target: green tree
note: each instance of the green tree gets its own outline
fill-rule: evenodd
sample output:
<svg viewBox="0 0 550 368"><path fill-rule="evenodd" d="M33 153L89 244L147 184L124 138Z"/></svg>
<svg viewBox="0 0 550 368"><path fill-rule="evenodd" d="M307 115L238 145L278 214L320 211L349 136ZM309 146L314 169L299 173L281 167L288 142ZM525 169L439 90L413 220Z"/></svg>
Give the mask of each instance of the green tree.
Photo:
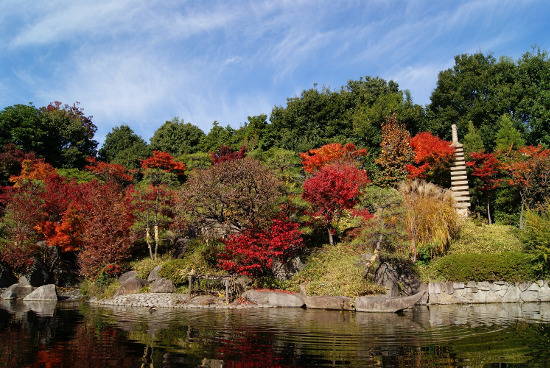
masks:
<svg viewBox="0 0 550 368"><path fill-rule="evenodd" d="M127 125L124 124L114 128L106 135L104 143L99 151L99 158L110 163L118 164L130 169L140 168L140 161L149 157L152 153L147 144L139 135L135 134L133 130Z"/></svg>
<svg viewBox="0 0 550 368"><path fill-rule="evenodd" d="M51 164L55 167L62 168L83 168L87 163L86 159L90 156L95 157L96 153L97 142L93 138L97 128L93 123L90 116L85 116L77 101L72 106L56 101L41 109L41 113L40 118L48 133L44 152L37 152L38 155L43 157Z"/></svg>
<svg viewBox="0 0 550 368"><path fill-rule="evenodd" d="M531 52L527 52L517 61L517 77L515 81L513 93L517 102L515 106L513 106L514 120L521 121L527 133L526 138L527 144L534 145L542 144L549 148L550 146L550 101L550 60L547 52L539 49L535 49Z"/></svg>
<svg viewBox="0 0 550 368"><path fill-rule="evenodd" d="M166 121L160 128L156 130L151 140L151 149L154 150L167 152L176 157L185 154L194 153L199 151L199 145L205 135L201 129L190 123L184 123L183 119L176 117L170 121Z"/></svg>
<svg viewBox="0 0 550 368"><path fill-rule="evenodd" d="M46 142L48 134L48 130L41 118L41 110L31 104L27 105L16 104L3 109L0 113L0 146L4 146L11 143L15 144L16 148L26 153L34 152L40 155L46 150Z"/></svg>
<svg viewBox="0 0 550 368"><path fill-rule="evenodd" d="M234 129L229 126L225 127L220 126L218 122L214 120L213 126L207 135L202 137L200 144L200 151L209 153L217 150L220 146L225 145L235 149L240 148L240 140L235 136L236 132Z"/></svg>
<svg viewBox="0 0 550 368"><path fill-rule="evenodd" d="M436 88L431 95L431 102L428 108L428 118L438 122L438 128L434 132L445 138L450 138L451 124L457 124L459 135L462 136L466 133L470 120L482 136L485 148L491 151L494 147L499 126L499 118L505 114L509 114L512 120L521 123L516 128L529 145L550 144L550 130L548 123L550 116L550 100L547 93L550 88L550 61L546 52L537 51L536 53L526 53L517 62L507 57L501 57L498 61L491 54L485 55L481 53L456 55L454 67L440 72Z"/></svg>
<svg viewBox="0 0 550 368"><path fill-rule="evenodd" d="M34 152L38 157L43 158L57 168L84 168L87 156L95 156L97 143L93 138L96 130L90 116L85 116L78 103L71 105L63 105L59 102L54 102L45 107L37 108L32 105L16 105L7 107L0 112L0 146L11 143L15 144L16 148L26 153Z"/></svg>
<svg viewBox="0 0 550 368"><path fill-rule="evenodd" d="M350 81L338 90L332 90L324 86L320 91L316 87L303 91L299 97L289 98L285 107L277 106L273 109L270 117L271 123L266 130L267 136L266 140L275 146L295 151L302 152L334 142L352 142L361 147L369 147L369 152L378 152L378 145L381 135L381 124L390 111L398 114L399 118L403 121L415 132L425 123L423 109L419 106L413 104L409 94L399 90L397 82L368 77Z"/></svg>
<svg viewBox="0 0 550 368"><path fill-rule="evenodd" d="M525 142L515 125L510 115L506 114L499 119L499 125L500 127L497 133L495 145L495 151L511 151L512 149L516 149L525 145Z"/></svg>
<svg viewBox="0 0 550 368"><path fill-rule="evenodd" d="M469 157L469 154L473 152L483 152L484 148L483 141L481 136L471 121L468 124L468 133L464 136L463 143L464 147L464 151L467 157Z"/></svg>

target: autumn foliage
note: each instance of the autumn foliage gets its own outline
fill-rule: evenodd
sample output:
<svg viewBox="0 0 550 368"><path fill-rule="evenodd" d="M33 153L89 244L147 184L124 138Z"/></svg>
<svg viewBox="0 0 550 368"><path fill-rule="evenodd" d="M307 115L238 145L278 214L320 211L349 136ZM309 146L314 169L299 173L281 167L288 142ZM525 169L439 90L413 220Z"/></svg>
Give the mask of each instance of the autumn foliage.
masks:
<svg viewBox="0 0 550 368"><path fill-rule="evenodd" d="M92 157L87 157L88 164L85 168L95 174L99 180L104 181L102 182L114 181L124 185L131 183L133 180L132 176L124 166L118 164L114 164L102 161L99 161Z"/></svg>
<svg viewBox="0 0 550 368"><path fill-rule="evenodd" d="M26 159L22 161L22 169L20 175L16 176L12 176L9 180L16 186L20 185L20 182L24 180L39 180L45 182L48 177L57 173L56 169L51 166L50 164L45 162L44 159Z"/></svg>
<svg viewBox="0 0 550 368"><path fill-rule="evenodd" d="M232 150L229 146L225 145L221 145L217 152L212 152L210 157L212 162L214 165L223 162L239 159L246 157L247 150L246 146L242 146L240 150L236 151Z"/></svg>
<svg viewBox="0 0 550 368"><path fill-rule="evenodd" d="M251 276L262 276L270 273L274 261L280 261L284 262L301 250L304 245L302 234L297 223L292 222L287 218L276 218L272 223L270 227L266 230L260 230L255 227L252 227L240 233L232 235L226 239L222 240L225 245L224 251L219 256L219 264L221 268L228 271Z"/></svg>
<svg viewBox="0 0 550 368"><path fill-rule="evenodd" d="M300 158L301 156L303 170L308 173L313 173L325 166L334 163L346 163L348 164L354 162L359 158L367 154L367 149L357 149L353 143L348 143L343 146L339 143L332 143L323 146L317 149L312 149L304 153L300 153Z"/></svg>
<svg viewBox="0 0 550 368"><path fill-rule="evenodd" d="M380 144L381 148L380 156L374 161L379 165L381 169L377 179L379 183L385 185L390 184L394 184L406 178L408 174L406 166L412 163L414 157L414 153L410 145L410 134L405 128L404 124L399 123L395 115L387 117L382 126L382 140Z"/></svg>
<svg viewBox="0 0 550 368"><path fill-rule="evenodd" d="M453 160L455 149L449 142L431 134L430 132L422 132L410 139L410 145L414 152L414 165L410 164L405 166L409 173L408 177L412 179L417 178L426 179L429 172L433 172L436 170L442 170L449 167Z"/></svg>
<svg viewBox="0 0 550 368"><path fill-rule="evenodd" d="M322 219L328 229L330 242L333 243L333 232L332 223L334 220L338 221L342 213L346 209L351 209L357 204L360 191L369 181L365 171L352 166L340 164L335 164L322 167L316 174L305 181L303 187L303 192L302 197L312 205L315 216Z"/></svg>
<svg viewBox="0 0 550 368"><path fill-rule="evenodd" d="M183 175L186 169L185 164L180 162L176 162L172 156L166 152L154 151L153 156L149 158L142 161L141 165L143 169L157 169L166 172L175 173L178 175Z"/></svg>

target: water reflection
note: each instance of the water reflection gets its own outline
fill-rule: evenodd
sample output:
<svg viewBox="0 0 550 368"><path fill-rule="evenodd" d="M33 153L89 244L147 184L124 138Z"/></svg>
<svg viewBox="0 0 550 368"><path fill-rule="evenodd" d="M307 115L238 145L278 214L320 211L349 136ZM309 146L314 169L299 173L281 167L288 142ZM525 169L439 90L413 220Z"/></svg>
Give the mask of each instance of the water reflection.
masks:
<svg viewBox="0 0 550 368"><path fill-rule="evenodd" d="M421 307L399 314L379 314L292 309L204 310L177 310L159 309L151 314L147 308L128 309L59 303L55 307L19 303L0 303L0 360L7 367L268 367L297 367L330 366L361 367L369 366L404 367L519 366L547 366L550 361L550 304L519 304Z"/></svg>

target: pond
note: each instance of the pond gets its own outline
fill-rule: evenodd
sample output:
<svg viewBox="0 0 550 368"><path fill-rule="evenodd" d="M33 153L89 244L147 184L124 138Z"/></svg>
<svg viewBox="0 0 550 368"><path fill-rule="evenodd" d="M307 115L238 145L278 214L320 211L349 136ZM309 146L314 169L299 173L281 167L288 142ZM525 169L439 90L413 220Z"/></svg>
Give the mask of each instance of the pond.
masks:
<svg viewBox="0 0 550 368"><path fill-rule="evenodd" d="M20 302L12 303L4 301L0 304L0 366L7 367L321 367L531 367L550 366L550 304L508 304L417 307L399 314L380 314L298 309L159 309L151 314L147 308L97 307L82 303L32 304Z"/></svg>

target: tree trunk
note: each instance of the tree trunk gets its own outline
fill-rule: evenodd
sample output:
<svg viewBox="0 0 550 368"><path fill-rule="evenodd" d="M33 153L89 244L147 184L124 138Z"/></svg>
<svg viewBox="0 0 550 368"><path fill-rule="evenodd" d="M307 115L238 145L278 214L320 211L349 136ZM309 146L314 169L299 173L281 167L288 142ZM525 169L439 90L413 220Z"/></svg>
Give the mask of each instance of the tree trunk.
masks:
<svg viewBox="0 0 550 368"><path fill-rule="evenodd" d="M329 242L329 243L332 247L334 244L332 230L329 226L328 230Z"/></svg>
<svg viewBox="0 0 550 368"><path fill-rule="evenodd" d="M155 201L154 222L154 227L155 245L154 258L152 259L156 260L157 258L159 242L159 236L158 215L158 209L159 195L158 188L155 188Z"/></svg>
<svg viewBox="0 0 550 368"><path fill-rule="evenodd" d="M487 208L488 222L490 226L492 224L492 220L490 210L490 202L488 198L487 201Z"/></svg>

